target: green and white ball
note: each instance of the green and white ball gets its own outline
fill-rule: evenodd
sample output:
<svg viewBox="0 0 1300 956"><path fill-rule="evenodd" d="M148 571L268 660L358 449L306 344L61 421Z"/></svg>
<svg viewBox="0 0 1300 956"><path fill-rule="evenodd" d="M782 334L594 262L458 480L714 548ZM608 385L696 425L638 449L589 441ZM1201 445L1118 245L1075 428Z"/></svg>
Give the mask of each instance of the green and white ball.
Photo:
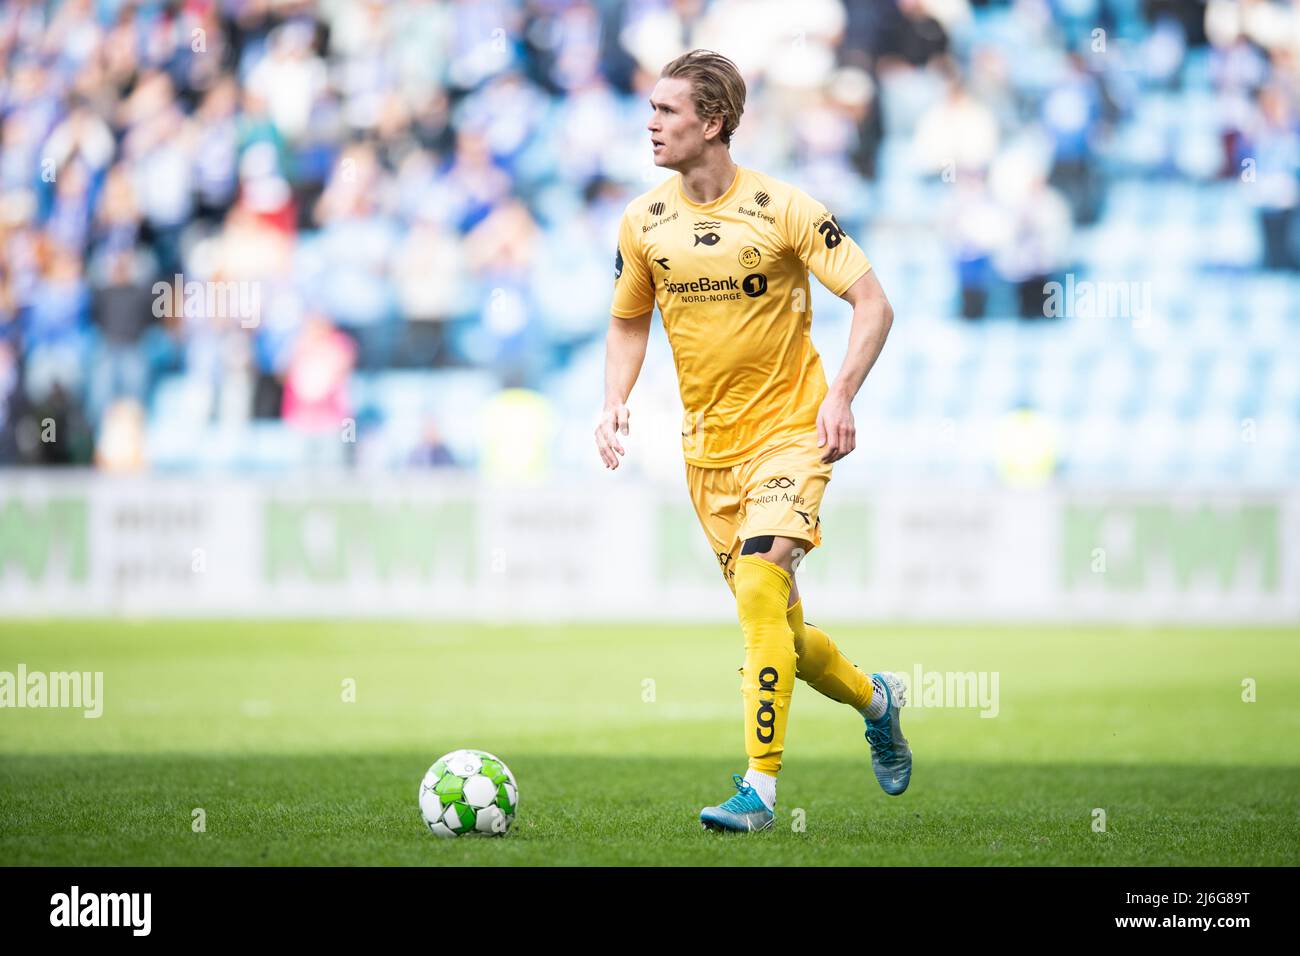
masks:
<svg viewBox="0 0 1300 956"><path fill-rule="evenodd" d="M435 835L442 837L470 835L504 836L512 824L518 806L518 790L515 778L505 763L491 753L479 750L463 749L451 752L438 759L425 774L419 789L419 804L424 821Z"/></svg>

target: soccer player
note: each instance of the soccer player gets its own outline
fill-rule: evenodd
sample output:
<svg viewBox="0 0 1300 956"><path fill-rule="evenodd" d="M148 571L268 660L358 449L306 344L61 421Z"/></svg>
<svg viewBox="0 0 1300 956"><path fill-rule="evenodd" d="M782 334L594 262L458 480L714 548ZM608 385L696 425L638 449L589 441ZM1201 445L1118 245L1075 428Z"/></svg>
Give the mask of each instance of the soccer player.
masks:
<svg viewBox="0 0 1300 956"><path fill-rule="evenodd" d="M863 252L826 208L795 187L734 163L728 148L744 108L745 85L734 63L714 52L695 50L667 64L651 94L649 130L656 165L679 173L629 203L620 224L607 352L605 401L595 440L606 467L615 470L624 451L617 436L629 434L628 398L644 361L653 309L657 302L675 361L685 415L681 429L687 481L694 507L735 599L746 650L741 683L748 772L732 776L738 793L701 813L702 825L712 830L761 831L773 825L777 782L795 678L863 714L876 779L887 794L900 795L909 785L912 757L898 721L905 688L893 673L866 674L849 661L825 633L806 621L794 575L800 559L821 542L819 509L833 463L853 451L856 441L851 402L877 358L892 322L892 310ZM830 387L810 337L809 272L854 308L848 354Z"/></svg>

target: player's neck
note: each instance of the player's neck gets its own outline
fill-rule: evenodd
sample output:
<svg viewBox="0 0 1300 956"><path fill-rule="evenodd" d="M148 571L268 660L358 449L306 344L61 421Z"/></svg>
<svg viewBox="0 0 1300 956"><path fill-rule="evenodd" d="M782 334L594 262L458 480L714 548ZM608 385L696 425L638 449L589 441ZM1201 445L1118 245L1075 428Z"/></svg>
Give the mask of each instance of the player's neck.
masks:
<svg viewBox="0 0 1300 956"><path fill-rule="evenodd" d="M710 203L722 196L730 189L738 173L738 167L732 160L728 150L711 151L702 158L701 162L687 169L680 170L683 192L690 201L702 205Z"/></svg>

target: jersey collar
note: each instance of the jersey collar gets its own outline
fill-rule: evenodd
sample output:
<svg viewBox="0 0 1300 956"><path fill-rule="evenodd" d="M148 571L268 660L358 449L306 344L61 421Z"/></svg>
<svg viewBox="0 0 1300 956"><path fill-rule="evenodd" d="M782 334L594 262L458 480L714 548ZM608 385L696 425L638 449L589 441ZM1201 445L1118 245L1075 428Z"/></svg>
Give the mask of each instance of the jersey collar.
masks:
<svg viewBox="0 0 1300 956"><path fill-rule="evenodd" d="M746 171L744 167L737 164L735 174L732 182L725 192L716 199L706 204L695 203L686 194L683 187L681 173L677 177L677 190L680 197L691 209L703 212L710 212L727 203L738 190L743 176Z"/></svg>

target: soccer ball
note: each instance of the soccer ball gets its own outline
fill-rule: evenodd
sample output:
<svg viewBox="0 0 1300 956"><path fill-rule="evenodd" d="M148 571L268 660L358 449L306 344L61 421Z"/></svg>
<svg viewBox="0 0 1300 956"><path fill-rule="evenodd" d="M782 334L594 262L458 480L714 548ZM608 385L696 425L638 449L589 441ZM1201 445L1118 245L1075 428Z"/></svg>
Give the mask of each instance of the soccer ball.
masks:
<svg viewBox="0 0 1300 956"><path fill-rule="evenodd" d="M438 759L425 774L419 789L419 805L423 819L433 834L442 837L456 837L469 834L495 836L504 836L512 823L518 806L518 790L514 776L504 762L488 752L461 748Z"/></svg>

